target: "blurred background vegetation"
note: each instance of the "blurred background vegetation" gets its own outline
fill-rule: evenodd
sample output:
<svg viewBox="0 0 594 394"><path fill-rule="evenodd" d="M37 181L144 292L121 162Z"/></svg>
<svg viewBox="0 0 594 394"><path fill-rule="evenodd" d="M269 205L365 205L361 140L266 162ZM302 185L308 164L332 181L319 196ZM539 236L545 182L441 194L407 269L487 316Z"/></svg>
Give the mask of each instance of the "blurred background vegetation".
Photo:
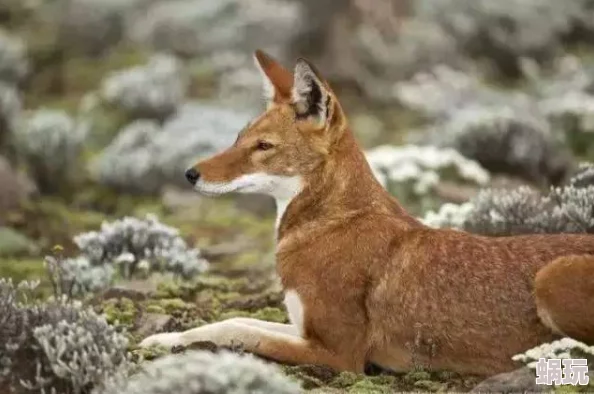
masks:
<svg viewBox="0 0 594 394"><path fill-rule="evenodd" d="M150 302L151 310L176 316L170 327L189 327L237 314L286 321L273 273L274 201L264 196L232 196L214 200L195 195L182 176L186 166L231 144L246 122L263 109L260 75L251 58L255 48L264 49L289 67L301 55L316 64L335 90L379 180L414 214L433 226L448 226L491 235L539 232L594 232L594 170L586 163L594 160L594 0L87 0L0 0L0 276L21 279L41 278L44 295L51 291L42 259L60 245L59 257L80 291L94 293L114 285L148 292L165 304ZM199 284L180 284L209 268ZM129 327L139 333L141 314L134 314ZM112 311L123 306L112 301L98 309ZM468 388L463 380L447 387ZM411 380L404 387L425 389Z"/></svg>

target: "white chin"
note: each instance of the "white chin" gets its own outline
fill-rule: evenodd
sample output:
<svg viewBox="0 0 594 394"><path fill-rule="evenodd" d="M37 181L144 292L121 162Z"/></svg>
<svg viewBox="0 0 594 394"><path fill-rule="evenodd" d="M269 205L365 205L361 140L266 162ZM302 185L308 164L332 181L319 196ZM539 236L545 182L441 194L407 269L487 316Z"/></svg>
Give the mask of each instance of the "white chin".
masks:
<svg viewBox="0 0 594 394"><path fill-rule="evenodd" d="M236 191L234 188L225 187L225 185L201 185L197 184L193 189L203 196L210 197L215 197L230 193Z"/></svg>
<svg viewBox="0 0 594 394"><path fill-rule="evenodd" d="M229 182L206 182L199 180L194 189L205 196L217 196L233 192L242 193L252 193L265 194L277 198L283 198L292 197L298 193L301 189L301 181L299 177L292 177L273 175L261 173L254 173L241 176Z"/></svg>

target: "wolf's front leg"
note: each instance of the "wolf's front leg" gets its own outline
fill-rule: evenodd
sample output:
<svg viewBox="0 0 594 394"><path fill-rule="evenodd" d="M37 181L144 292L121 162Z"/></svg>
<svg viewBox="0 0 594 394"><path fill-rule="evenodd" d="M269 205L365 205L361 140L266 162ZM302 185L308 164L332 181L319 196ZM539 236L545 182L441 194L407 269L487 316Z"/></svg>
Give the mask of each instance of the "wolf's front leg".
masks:
<svg viewBox="0 0 594 394"><path fill-rule="evenodd" d="M196 342L205 341L210 341L219 346L241 346L243 350L276 361L289 364L316 364L325 365L340 370L353 370L352 366L344 363L351 357L345 359L319 345L299 336L296 327L292 325L267 322L254 319L234 318L177 333L164 333L151 336L142 341L140 347L147 347L153 345L161 345L167 347L180 346L186 346Z"/></svg>
<svg viewBox="0 0 594 394"><path fill-rule="evenodd" d="M184 332L161 333L153 335L144 339L139 346L144 347L159 345L170 348L176 346L186 346L192 343L203 341L210 341L215 343L219 346L231 346L229 339L234 340L234 344L238 343L240 339L239 337L228 338L235 333L242 330L242 326L247 326L256 327L266 331L293 336L299 336L298 330L294 325L271 322L249 318L234 318L223 321L214 323L188 330Z"/></svg>

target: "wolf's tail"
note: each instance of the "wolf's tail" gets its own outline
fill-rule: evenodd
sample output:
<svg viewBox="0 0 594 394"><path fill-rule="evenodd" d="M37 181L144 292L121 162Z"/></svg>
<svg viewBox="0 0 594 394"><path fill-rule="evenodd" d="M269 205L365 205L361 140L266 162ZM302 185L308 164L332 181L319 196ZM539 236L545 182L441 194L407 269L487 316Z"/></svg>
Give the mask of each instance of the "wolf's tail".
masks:
<svg viewBox="0 0 594 394"><path fill-rule="evenodd" d="M544 324L559 334L568 336L591 345L594 344L594 255L582 255L561 257L556 259L538 271L535 280L535 295L538 314Z"/></svg>

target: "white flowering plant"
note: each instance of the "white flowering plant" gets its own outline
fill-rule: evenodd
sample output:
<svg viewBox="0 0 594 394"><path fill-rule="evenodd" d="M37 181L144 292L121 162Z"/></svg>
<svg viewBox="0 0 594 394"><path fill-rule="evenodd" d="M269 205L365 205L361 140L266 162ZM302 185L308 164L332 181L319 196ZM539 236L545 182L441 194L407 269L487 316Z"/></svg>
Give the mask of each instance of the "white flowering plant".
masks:
<svg viewBox="0 0 594 394"><path fill-rule="evenodd" d="M477 163L464 157L452 149L442 149L430 146L405 145L401 147L384 145L372 149L366 152L367 159L376 177L382 185L395 195L407 206L419 205L423 211L432 208L436 205L434 189L442 181L449 181L477 186L485 186L490 180L490 174Z"/></svg>

